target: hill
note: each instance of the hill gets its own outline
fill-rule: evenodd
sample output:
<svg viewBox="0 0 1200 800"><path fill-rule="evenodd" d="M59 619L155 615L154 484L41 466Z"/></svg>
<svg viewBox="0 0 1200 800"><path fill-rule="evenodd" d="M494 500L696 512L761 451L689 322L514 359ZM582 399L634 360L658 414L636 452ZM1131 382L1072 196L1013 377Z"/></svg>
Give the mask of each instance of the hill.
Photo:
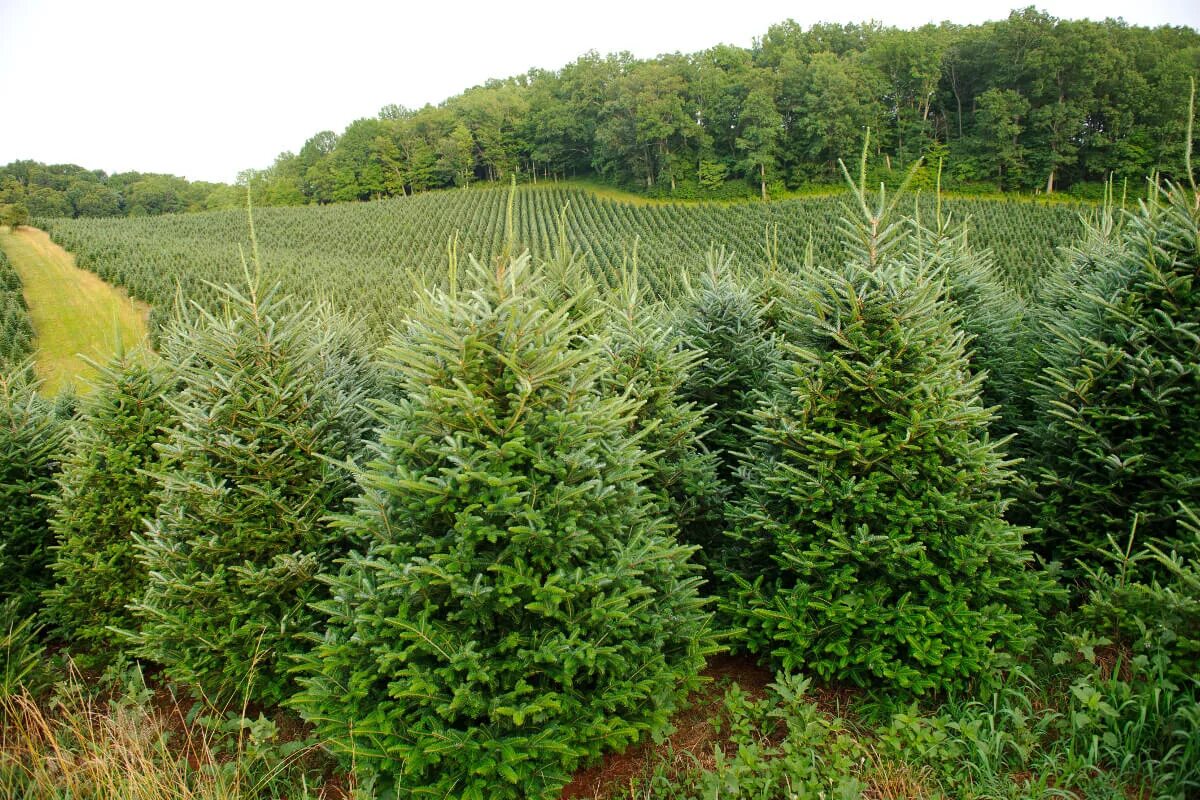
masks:
<svg viewBox="0 0 1200 800"><path fill-rule="evenodd" d="M416 287L439 284L446 276L448 244L457 239L457 252L487 261L500 252L506 237L507 189L483 188L430 193L369 203L254 210L254 222L268 280L278 280L288 292L301 297L328 299L340 308L361 315L378 334L399 317ZM786 268L803 269L810 247L814 261L830 264L843 258L835 226L846 198L836 195L763 203L726 204L630 203L580 189L550 186L516 188L512 207L513 233L518 248L529 248L535 260L549 258L555 249L561 217L570 246L578 248L588 269L605 285L615 286L623 264L636 262L645 291L666 301L678 294L685 274L697 274L714 247L732 253L737 267L753 271L772 261ZM55 219L45 223L53 238L101 277L160 309L170 305L179 286L184 296L209 306L216 300L212 283L240 282L242 273L239 246L249 238L245 211L218 211L137 219ZM1019 290L1031 289L1056 256L1057 246L1072 243L1081 229L1081 206L952 199L943 201L944 209L958 220L969 216L976 245L991 249L1006 281ZM931 197L918 202L933 214Z"/></svg>

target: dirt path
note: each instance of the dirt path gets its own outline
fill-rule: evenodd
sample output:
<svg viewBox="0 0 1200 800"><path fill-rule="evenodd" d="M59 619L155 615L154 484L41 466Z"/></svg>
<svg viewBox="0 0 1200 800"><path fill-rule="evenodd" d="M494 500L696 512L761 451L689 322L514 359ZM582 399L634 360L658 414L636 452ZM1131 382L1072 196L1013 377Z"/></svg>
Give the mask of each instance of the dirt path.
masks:
<svg viewBox="0 0 1200 800"><path fill-rule="evenodd" d="M132 300L123 291L111 286L92 273L76 267L72 256L52 241L44 231L27 226L10 231L0 227L0 243L21 278L35 336L35 363L45 394L55 394L72 382L79 391L88 391L86 379L92 371L83 357L102 362L114 352L118 338L127 349L141 343L147 336L146 324L149 308L146 304Z"/></svg>

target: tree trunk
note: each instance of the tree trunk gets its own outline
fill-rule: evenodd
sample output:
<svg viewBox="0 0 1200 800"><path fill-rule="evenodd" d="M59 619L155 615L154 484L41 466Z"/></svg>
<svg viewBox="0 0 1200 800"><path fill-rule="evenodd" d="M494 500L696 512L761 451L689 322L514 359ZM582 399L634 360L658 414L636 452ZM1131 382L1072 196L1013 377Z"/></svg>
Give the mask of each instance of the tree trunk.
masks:
<svg viewBox="0 0 1200 800"><path fill-rule="evenodd" d="M1046 188L1046 193L1051 194L1054 192L1055 168L1052 167L1049 174L1047 183Z"/></svg>
<svg viewBox="0 0 1200 800"><path fill-rule="evenodd" d="M768 200L767 190L765 178L765 163L760 163L760 175L761 195L764 202Z"/></svg>

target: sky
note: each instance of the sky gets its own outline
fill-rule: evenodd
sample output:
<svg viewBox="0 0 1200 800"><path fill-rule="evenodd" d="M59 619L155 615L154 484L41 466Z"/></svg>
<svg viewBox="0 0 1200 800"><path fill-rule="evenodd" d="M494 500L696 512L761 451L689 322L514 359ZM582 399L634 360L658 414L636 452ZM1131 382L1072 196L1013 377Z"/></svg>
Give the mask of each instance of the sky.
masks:
<svg viewBox="0 0 1200 800"><path fill-rule="evenodd" d="M306 139L323 129L341 132L348 123L393 103L415 108L439 102L485 80L519 74L532 67L557 69L590 49L603 53L626 51L643 58L666 52L694 52L721 43L747 47L773 24L790 18L799 23L877 21L906 28L947 19L965 24L1000 18L1029 2L852 0L828 3L745 0L729 3L604 0L600 2L521 0L485 3L429 0L390 1L164 0L0 0L0 164L24 158L50 163L74 163L92 169L173 173L194 180L233 181L240 169L267 167L282 150L298 151ZM1200 3L1195 0L1146 0L1136 3L1102 0L1044 0L1036 6L1063 19L1121 17L1131 24L1200 26Z"/></svg>

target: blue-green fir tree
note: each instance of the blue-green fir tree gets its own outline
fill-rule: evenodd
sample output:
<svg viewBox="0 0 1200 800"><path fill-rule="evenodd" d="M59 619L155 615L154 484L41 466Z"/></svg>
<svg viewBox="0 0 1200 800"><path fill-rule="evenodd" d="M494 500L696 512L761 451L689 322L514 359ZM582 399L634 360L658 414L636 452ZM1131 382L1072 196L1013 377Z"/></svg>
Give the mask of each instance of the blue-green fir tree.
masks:
<svg viewBox="0 0 1200 800"><path fill-rule="evenodd" d="M218 704L244 698L267 704L278 703L292 693L291 656L301 650L319 618L309 605L324 596L324 586L316 578L346 552L346 532L330 524L329 515L344 510L354 482L349 471L339 464L359 453L373 422L363 409L370 381L356 372L366 359L348 357L354 343L318 309L294 306L274 291L259 293L256 278L244 294L227 287L221 312L199 311L171 327L164 336L164 357L174 368L179 390L170 402L176 424L160 451L156 513L137 547L149 581L135 608L137 654L162 664L173 680L192 686Z"/></svg>

